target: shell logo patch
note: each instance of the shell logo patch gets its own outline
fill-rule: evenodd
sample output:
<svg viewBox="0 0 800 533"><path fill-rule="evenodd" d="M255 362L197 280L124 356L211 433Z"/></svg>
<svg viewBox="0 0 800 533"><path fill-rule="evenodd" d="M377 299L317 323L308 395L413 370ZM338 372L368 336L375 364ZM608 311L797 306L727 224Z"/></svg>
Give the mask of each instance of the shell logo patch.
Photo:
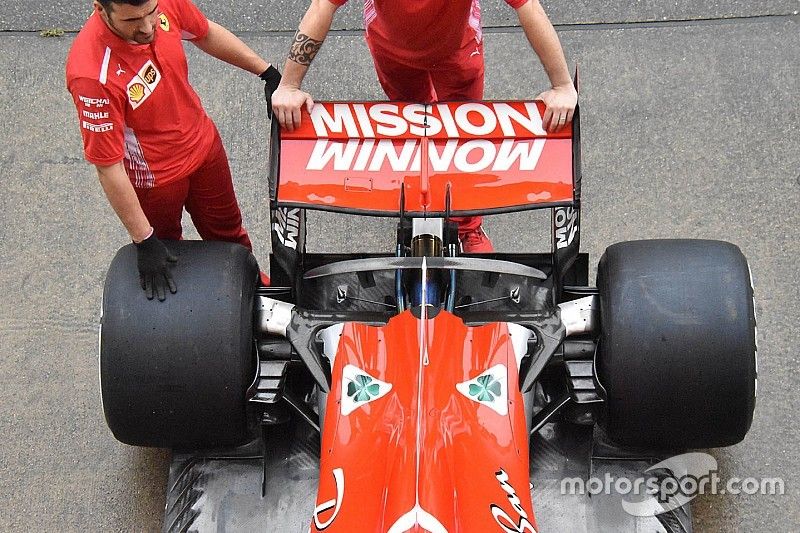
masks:
<svg viewBox="0 0 800 533"><path fill-rule="evenodd" d="M161 75L154 63L149 59L139 70L129 83L127 87L128 95L128 99L133 109L135 109L145 102L159 84L161 79Z"/></svg>
<svg viewBox="0 0 800 533"><path fill-rule="evenodd" d="M346 416L361 407L384 396L392 389L392 385L382 381L368 374L354 365L346 365L343 370L342 379L342 387L341 410L342 415Z"/></svg>
<svg viewBox="0 0 800 533"><path fill-rule="evenodd" d="M133 83L128 89L128 95L130 100L132 104L138 104L144 99L145 95L145 87L140 83Z"/></svg>
<svg viewBox="0 0 800 533"><path fill-rule="evenodd" d="M466 397L475 402L486 406L503 416L508 415L508 398L507 369L503 364L498 364L483 373L475 378L456 385L456 389Z"/></svg>
<svg viewBox="0 0 800 533"><path fill-rule="evenodd" d="M162 13L159 16L159 25L162 30L166 32L170 32L170 24L166 14Z"/></svg>

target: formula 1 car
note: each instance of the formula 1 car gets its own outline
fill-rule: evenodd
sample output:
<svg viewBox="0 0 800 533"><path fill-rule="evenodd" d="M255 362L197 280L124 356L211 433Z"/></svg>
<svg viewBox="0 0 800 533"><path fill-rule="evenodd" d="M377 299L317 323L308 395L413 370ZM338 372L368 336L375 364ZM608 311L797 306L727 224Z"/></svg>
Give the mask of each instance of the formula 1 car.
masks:
<svg viewBox="0 0 800 533"><path fill-rule="evenodd" d="M635 477L677 450L727 446L742 441L752 422L757 382L755 318L749 267L739 248L729 243L703 240L650 240L613 244L599 261L596 288L588 283L588 255L579 252L581 220L580 114L568 129L554 135L543 130L541 101L416 104L393 102L323 102L303 116L302 127L290 133L272 123L269 172L272 215L271 286L260 286L257 262L246 249L230 243L181 241L168 244L179 259L174 272L180 290L162 303L148 301L138 284L134 246L122 247L110 266L104 291L99 353L103 407L110 430L124 444L173 448L164 531L392 532L692 531L688 499L643 497L649 513L626 513L615 494L566 494L558 480ZM461 254L454 217L548 208L552 214L552 249L545 253ZM396 247L376 253L311 253L306 250L306 211L312 209L397 219ZM682 473L666 470L653 475L677 478Z"/></svg>

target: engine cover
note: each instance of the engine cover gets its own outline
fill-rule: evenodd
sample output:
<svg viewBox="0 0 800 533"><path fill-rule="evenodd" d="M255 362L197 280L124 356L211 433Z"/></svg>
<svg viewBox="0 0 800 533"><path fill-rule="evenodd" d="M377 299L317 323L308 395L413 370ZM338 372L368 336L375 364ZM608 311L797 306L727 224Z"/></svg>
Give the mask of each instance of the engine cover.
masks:
<svg viewBox="0 0 800 533"><path fill-rule="evenodd" d="M534 532L536 527L530 495L527 433L518 379L518 360L508 326L503 322L468 328L460 318L442 310L434 318L417 318L408 310L379 327L356 323L345 323L332 366L332 380L322 437L320 482L311 531L443 532L480 531Z"/></svg>

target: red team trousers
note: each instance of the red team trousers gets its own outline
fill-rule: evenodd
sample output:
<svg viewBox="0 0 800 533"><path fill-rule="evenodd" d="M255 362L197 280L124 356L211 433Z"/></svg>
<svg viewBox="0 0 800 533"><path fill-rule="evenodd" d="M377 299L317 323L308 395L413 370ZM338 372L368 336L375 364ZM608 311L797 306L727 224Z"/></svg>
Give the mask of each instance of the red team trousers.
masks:
<svg viewBox="0 0 800 533"><path fill-rule="evenodd" d="M380 84L390 100L402 100L418 102L455 101L483 100L484 70L483 43L470 40L457 52L430 65L409 65L395 58L377 47L367 38ZM451 219L459 224L459 234L477 229L482 224L482 216L454 217Z"/></svg>
<svg viewBox="0 0 800 533"><path fill-rule="evenodd" d="M159 239L178 240L182 238L181 216L184 206L191 217L194 225L203 239L233 242L238 243L252 250L252 245L249 237L242 225L242 218L233 186L231 173L226 153L219 135L215 130L215 138L207 157L197 170L187 176L162 186L145 189L135 189L143 210Z"/></svg>

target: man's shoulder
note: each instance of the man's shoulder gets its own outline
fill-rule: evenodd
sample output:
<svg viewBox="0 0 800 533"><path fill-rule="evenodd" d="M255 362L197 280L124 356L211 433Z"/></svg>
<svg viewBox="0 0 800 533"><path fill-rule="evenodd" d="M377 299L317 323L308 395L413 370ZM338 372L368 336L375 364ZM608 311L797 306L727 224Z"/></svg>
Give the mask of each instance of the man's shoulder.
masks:
<svg viewBox="0 0 800 533"><path fill-rule="evenodd" d="M189 8L199 9L196 5L192 6L190 0L159 0L159 10L163 13L180 18Z"/></svg>
<svg viewBox="0 0 800 533"><path fill-rule="evenodd" d="M107 69L110 62L112 53L110 43L104 41L103 33L98 26L99 18L96 14L91 16L76 37L67 55L66 68L67 83L74 79L81 78L87 78L104 82L104 73Z"/></svg>
<svg viewBox="0 0 800 533"><path fill-rule="evenodd" d="M192 40L198 36L194 34L198 31L208 31L203 29L207 19L203 11L191 0L160 0L159 8L164 18L161 21L163 29L172 28L173 31L177 30L182 39Z"/></svg>
<svg viewBox="0 0 800 533"><path fill-rule="evenodd" d="M185 6L187 0L159 0L159 7L160 11L164 12L166 10L175 11L180 9Z"/></svg>

